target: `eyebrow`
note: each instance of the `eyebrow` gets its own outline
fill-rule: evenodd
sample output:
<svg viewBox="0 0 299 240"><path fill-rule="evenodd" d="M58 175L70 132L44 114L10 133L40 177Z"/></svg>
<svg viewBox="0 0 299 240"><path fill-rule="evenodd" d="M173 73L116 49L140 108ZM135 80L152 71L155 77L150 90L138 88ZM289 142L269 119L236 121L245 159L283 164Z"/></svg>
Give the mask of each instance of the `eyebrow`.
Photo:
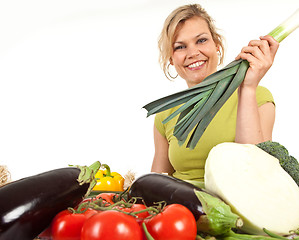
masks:
<svg viewBox="0 0 299 240"><path fill-rule="evenodd" d="M202 36L202 35L209 34L205 32L204 32L202 33L201 33L195 36L194 39L196 39ZM174 42L174 44L180 44L185 42L183 41L178 41Z"/></svg>

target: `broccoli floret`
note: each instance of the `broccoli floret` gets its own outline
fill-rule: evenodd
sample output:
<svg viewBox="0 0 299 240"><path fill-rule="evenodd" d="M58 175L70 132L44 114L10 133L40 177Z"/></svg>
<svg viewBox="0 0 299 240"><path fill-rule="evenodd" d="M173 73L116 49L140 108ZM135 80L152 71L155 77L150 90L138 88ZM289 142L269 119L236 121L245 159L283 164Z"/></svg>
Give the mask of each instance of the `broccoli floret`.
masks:
<svg viewBox="0 0 299 240"><path fill-rule="evenodd" d="M257 146L269 154L278 159L281 166L294 180L297 184L299 187L299 164L297 160L292 156L290 156L288 150L282 145L277 142L268 141L257 144Z"/></svg>
<svg viewBox="0 0 299 240"><path fill-rule="evenodd" d="M286 159L289 158L289 153L287 149L282 145L277 142L267 141L265 142L264 142L257 144L258 147L265 151L269 154L275 157L281 161L282 159Z"/></svg>
<svg viewBox="0 0 299 240"><path fill-rule="evenodd" d="M298 186L299 186L299 164L297 160L292 156L289 156L288 160L286 161L281 162L280 164L285 171L294 179Z"/></svg>

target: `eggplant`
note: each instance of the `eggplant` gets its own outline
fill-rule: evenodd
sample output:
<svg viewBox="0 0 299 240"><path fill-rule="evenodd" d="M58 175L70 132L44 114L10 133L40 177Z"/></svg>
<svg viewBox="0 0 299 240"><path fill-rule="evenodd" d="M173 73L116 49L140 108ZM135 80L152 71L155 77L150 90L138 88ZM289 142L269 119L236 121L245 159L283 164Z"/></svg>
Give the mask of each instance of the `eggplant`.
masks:
<svg viewBox="0 0 299 240"><path fill-rule="evenodd" d="M168 204L172 204L177 203L186 206L193 214L196 220L198 220L200 216L205 214L203 210L202 205L197 197L194 192L194 189L201 191L203 190L187 182L168 175L155 173L150 173L142 176L135 180L130 187L128 196L129 195L130 198L135 197L141 197L144 201L146 205L151 206L157 202L164 201Z"/></svg>
<svg viewBox="0 0 299 240"><path fill-rule="evenodd" d="M128 198L130 199L135 198L140 201L144 202L148 206L153 206L158 202L164 201L167 204L181 204L188 208L192 213L197 223L197 228L199 232L215 235L222 235L230 232L232 228L240 228L243 224L243 222L239 216L231 212L230 207L217 197L209 193L204 189L197 187L190 183L168 175L156 173L150 173L141 176L134 181L129 188L128 193Z"/></svg>
<svg viewBox="0 0 299 240"><path fill-rule="evenodd" d="M94 175L101 165L98 161L89 167L69 167L57 169L46 172L33 176L24 178L7 184L0 188L0 240L31 240L38 236L41 232L47 228L57 213L69 207L75 207L86 196L93 185L95 180Z"/></svg>

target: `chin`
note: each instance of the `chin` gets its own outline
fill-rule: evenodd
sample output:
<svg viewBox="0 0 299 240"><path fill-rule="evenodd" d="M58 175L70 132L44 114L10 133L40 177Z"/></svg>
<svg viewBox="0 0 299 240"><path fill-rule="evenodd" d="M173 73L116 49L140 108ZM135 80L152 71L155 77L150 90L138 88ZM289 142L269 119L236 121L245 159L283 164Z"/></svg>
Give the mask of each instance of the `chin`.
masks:
<svg viewBox="0 0 299 240"><path fill-rule="evenodd" d="M190 81L186 81L189 88L198 84L202 82L202 80L190 80L192 81L188 80Z"/></svg>
<svg viewBox="0 0 299 240"><path fill-rule="evenodd" d="M198 78L194 78L189 81L194 84L198 84L202 82L203 81L205 77L196 77Z"/></svg>

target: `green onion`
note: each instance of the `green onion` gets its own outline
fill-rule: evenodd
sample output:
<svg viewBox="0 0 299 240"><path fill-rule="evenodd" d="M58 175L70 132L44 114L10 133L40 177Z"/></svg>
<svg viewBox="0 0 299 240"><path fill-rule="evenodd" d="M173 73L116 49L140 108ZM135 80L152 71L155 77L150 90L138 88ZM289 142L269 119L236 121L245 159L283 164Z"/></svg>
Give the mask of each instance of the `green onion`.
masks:
<svg viewBox="0 0 299 240"><path fill-rule="evenodd" d="M205 130L216 114L223 105L241 84L249 67L249 63L245 60L240 59L233 61L223 68L207 77L200 83L191 88L184 90L149 103L143 107L148 111L147 116L181 105L178 109L164 120L163 125L178 115L180 115L174 128L174 136L177 138L180 145L184 144L190 132L193 131L187 144L187 148L194 149ZM272 36L276 41L280 42L285 38L299 26L299 9L281 24L268 34Z"/></svg>

